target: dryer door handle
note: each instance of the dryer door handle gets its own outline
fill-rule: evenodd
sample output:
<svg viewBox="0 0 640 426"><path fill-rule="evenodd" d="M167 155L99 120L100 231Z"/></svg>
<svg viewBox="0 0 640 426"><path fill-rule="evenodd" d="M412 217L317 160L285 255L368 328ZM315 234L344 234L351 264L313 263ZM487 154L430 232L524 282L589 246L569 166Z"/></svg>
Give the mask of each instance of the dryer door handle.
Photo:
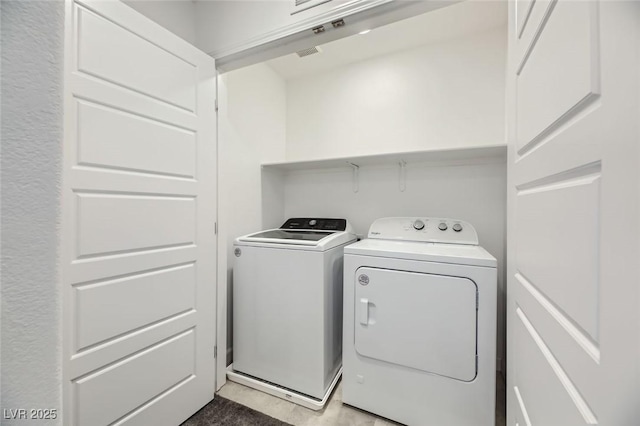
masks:
<svg viewBox="0 0 640 426"><path fill-rule="evenodd" d="M361 298L360 301L361 306L360 313L360 323L364 325L368 325L369 319L369 300L365 298Z"/></svg>

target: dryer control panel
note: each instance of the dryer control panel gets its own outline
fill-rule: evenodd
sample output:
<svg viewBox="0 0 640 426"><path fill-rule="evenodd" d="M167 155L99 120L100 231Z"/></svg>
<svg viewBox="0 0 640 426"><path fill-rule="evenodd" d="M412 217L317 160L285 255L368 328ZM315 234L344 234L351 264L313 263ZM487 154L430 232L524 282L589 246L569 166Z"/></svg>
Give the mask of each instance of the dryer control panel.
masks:
<svg viewBox="0 0 640 426"><path fill-rule="evenodd" d="M470 223L460 220L448 218L424 217L393 217L377 219L370 227L368 237L374 239L397 240L472 245L479 245L477 233L475 229Z"/></svg>

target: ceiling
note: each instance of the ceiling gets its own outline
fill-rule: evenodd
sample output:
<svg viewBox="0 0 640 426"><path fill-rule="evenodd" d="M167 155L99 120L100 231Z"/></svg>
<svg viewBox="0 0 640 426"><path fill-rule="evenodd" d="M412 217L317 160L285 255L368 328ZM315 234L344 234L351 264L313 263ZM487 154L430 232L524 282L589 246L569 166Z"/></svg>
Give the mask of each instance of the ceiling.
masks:
<svg viewBox="0 0 640 426"><path fill-rule="evenodd" d="M300 58L294 53L265 62L286 80L317 73L326 72L347 64L390 53L409 49L432 43L458 38L495 28L507 26L507 2L503 0L467 0L467 1L373 29L368 34L350 36L321 46L322 53Z"/></svg>

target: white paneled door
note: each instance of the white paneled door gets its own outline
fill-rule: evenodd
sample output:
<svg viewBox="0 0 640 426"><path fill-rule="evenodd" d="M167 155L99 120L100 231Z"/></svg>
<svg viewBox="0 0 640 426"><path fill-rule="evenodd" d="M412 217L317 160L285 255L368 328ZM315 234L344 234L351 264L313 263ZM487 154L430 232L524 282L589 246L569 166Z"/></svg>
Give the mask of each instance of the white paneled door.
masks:
<svg viewBox="0 0 640 426"><path fill-rule="evenodd" d="M635 1L510 0L509 25L508 116L509 133L508 316L508 426L639 425L640 337L639 273L640 213L640 3Z"/></svg>
<svg viewBox="0 0 640 426"><path fill-rule="evenodd" d="M67 1L66 17L65 124L63 192L63 335L64 425L92 426L109 425L177 425L213 398L215 386L215 315L216 203L215 68L213 59L118 1Z"/></svg>

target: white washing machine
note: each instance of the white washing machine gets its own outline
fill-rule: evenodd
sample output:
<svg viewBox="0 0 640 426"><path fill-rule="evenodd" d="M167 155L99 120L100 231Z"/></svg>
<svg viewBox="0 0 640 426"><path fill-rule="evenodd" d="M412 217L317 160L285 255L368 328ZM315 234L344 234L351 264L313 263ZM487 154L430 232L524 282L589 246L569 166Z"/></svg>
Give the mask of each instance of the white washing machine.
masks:
<svg viewBox="0 0 640 426"><path fill-rule="evenodd" d="M228 378L314 409L322 408L339 377L342 363L342 306L343 247L357 240L349 223L344 219L293 218L286 221L281 228L263 231L238 238L234 245L235 258L233 284L233 365Z"/></svg>
<svg viewBox="0 0 640 426"><path fill-rule="evenodd" d="M497 280L496 259L479 245L476 231L470 224L459 220L432 218L384 218L373 222L367 239L345 247L344 263L343 402L359 408L408 425L467 426L494 426L496 361L496 314Z"/></svg>

